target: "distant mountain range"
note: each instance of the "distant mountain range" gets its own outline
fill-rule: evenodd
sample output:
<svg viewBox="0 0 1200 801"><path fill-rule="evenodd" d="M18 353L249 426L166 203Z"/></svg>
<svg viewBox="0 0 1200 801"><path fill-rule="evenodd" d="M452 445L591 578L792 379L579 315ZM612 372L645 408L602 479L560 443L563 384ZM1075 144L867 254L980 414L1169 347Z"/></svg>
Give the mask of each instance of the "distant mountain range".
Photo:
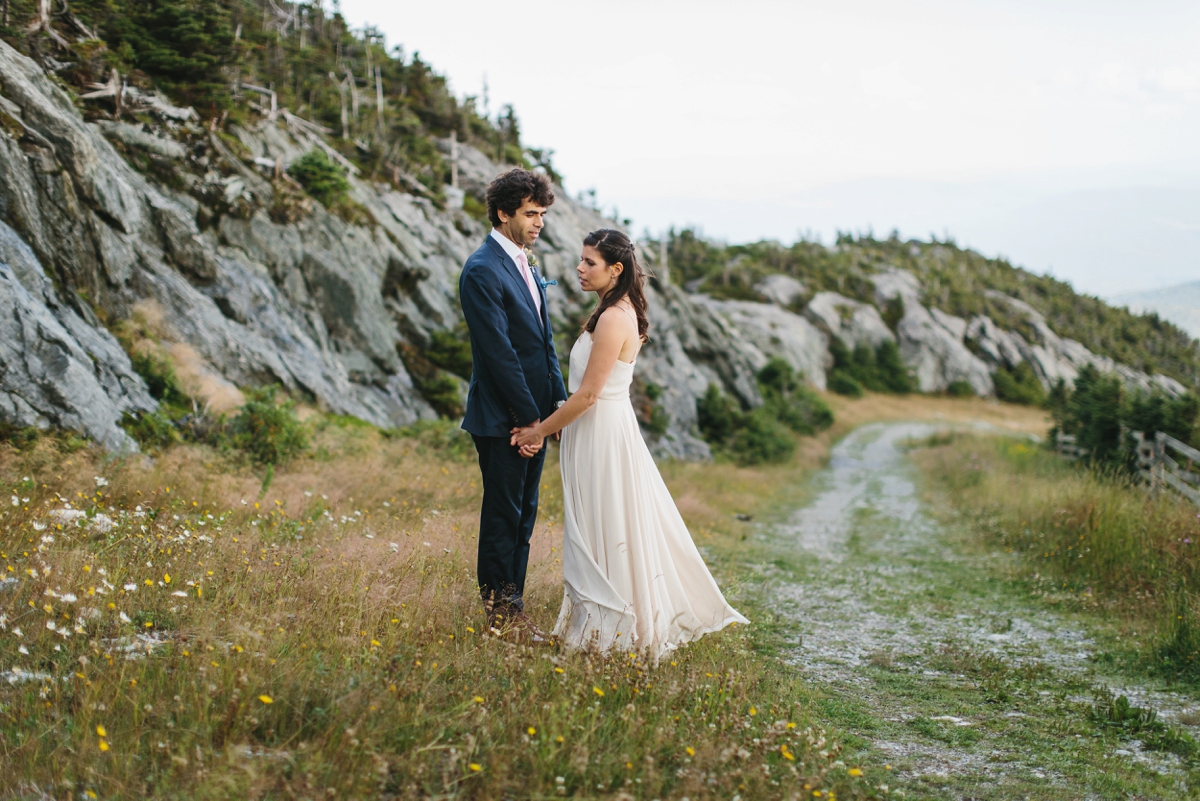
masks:
<svg viewBox="0 0 1200 801"><path fill-rule="evenodd" d="M1134 313L1154 312L1185 330L1195 338L1200 339L1200 280L1160 289L1119 295L1108 298L1111 304L1117 306L1126 306Z"/></svg>

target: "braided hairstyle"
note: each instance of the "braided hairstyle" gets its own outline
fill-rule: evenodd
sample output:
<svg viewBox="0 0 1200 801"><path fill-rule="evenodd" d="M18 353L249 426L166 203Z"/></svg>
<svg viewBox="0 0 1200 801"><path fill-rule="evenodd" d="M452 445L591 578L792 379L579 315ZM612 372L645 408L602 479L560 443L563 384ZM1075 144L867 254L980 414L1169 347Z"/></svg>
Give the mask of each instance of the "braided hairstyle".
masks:
<svg viewBox="0 0 1200 801"><path fill-rule="evenodd" d="M647 303L644 291L645 275L636 255L634 242L624 233L613 229L600 229L588 234L583 241L583 245L595 248L608 266L620 262L624 267L613 289L604 295L584 325L584 330L593 334L601 315L609 308L614 306L628 296L636 316L639 336L643 343L649 341L648 332Z"/></svg>

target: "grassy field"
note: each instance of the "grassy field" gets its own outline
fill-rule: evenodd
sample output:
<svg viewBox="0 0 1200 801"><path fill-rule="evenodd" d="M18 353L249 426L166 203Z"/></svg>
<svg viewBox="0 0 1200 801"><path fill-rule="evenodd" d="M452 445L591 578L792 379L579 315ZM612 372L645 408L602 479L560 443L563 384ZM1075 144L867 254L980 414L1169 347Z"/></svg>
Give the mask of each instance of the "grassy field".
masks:
<svg viewBox="0 0 1200 801"><path fill-rule="evenodd" d="M1115 622L1114 645L1108 657L1171 680L1194 685L1200 678L1200 574L1194 549L1200 546L1200 517L1195 506L1168 491L1152 497L1123 473L1100 471L1072 464L1045 449L1031 444L988 437L951 435L914 454L922 466L949 495L966 528L980 535L985 542L1022 555L1020 578L1051 605L1094 612Z"/></svg>
<svg viewBox="0 0 1200 801"><path fill-rule="evenodd" d="M47 437L24 449L0 448L0 573L0 755L0 792L9 797L562 797L873 797L887 770L841 760L837 716L825 713L819 688L807 687L779 657L785 639L755 588L764 558L735 515L768 515L798 502L808 473L823 462L832 438L873 418L979 419L1021 429L1044 425L1035 411L980 402L870 396L854 403L834 398L840 422L822 437L805 440L792 464L759 468L671 463L663 471L718 580L755 624L709 637L656 667L629 653L606 660L519 648L479 637L483 619L472 578L479 489L471 442L442 424L399 436L314 414L309 454L271 478L201 446L177 446L155 460L113 461L67 440ZM553 457L546 472L528 592L529 611L541 625L552 626L560 599L561 490Z"/></svg>

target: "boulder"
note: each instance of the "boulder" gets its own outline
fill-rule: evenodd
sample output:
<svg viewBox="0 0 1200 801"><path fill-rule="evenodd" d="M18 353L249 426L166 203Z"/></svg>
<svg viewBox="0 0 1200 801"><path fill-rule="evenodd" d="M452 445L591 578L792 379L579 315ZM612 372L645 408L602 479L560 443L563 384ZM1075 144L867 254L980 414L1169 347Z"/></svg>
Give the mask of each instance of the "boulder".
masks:
<svg viewBox="0 0 1200 801"><path fill-rule="evenodd" d="M897 326L896 335L902 359L915 375L919 391L925 392L944 392L953 382L966 381L978 396L994 395L994 386L988 366L965 346L963 339L967 326L965 321L939 311L937 316L920 303L920 284L911 273L893 268L873 276L878 303L883 305L898 298L903 301L904 313Z"/></svg>
<svg viewBox="0 0 1200 801"><path fill-rule="evenodd" d="M826 389L826 372L833 364L828 349L828 340L825 334L805 318L772 304L730 300L724 301L698 296L697 300L728 321L730 335L738 340L747 351L754 370L760 369L771 357L782 357L813 386L821 390Z"/></svg>
<svg viewBox="0 0 1200 801"><path fill-rule="evenodd" d="M894 340L894 335L883 320L875 306L853 300L833 292L816 293L805 307L804 315L820 329L837 338L851 351L862 342L874 348L886 341Z"/></svg>
<svg viewBox="0 0 1200 801"><path fill-rule="evenodd" d="M85 347L57 317L75 315L70 310L60 309L57 316L41 299L26 289L8 264L0 263L0 307L6 311L0 317L0 419L13 425L46 428L53 426L79 431L115 453L137 452L137 444L118 426L125 411L150 411L156 407L139 379L123 384L133 373L127 356L118 348L108 348L103 336L75 316L75 331L86 333L90 349ZM112 361L92 361L97 355Z"/></svg>
<svg viewBox="0 0 1200 801"><path fill-rule="evenodd" d="M804 296L806 292L804 284L792 277L781 274L771 274L754 286L754 290L766 300L782 307L790 307Z"/></svg>

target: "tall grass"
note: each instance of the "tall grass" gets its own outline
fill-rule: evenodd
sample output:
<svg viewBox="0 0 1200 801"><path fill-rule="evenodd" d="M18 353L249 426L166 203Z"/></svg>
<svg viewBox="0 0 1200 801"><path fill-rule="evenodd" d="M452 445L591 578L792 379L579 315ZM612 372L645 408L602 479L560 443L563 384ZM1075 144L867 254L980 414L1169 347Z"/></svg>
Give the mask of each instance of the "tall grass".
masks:
<svg viewBox="0 0 1200 801"><path fill-rule="evenodd" d="M1023 554L1032 577L1040 581L1043 593L1068 593L1132 618L1150 619L1157 633L1145 654L1153 668L1172 677L1200 681L1200 523L1195 506L1167 492L1151 497L1123 471L1077 466L1048 451L1026 442L984 437L951 437L917 456L938 480L973 526L1004 548Z"/></svg>
<svg viewBox="0 0 1200 801"><path fill-rule="evenodd" d="M175 446L155 461L108 462L91 450L67 453L46 437L24 452L0 445L0 745L0 794L87 798L151 797L226 798L593 797L779 798L833 791L841 798L868 797L872 791L839 758L839 746L810 715L811 692L782 661L765 655L778 645L769 627L735 628L704 639L653 667L638 653L606 659L518 647L481 637L483 617L473 579L479 489L473 455L447 426L427 426L400 438L326 419L310 428L310 454L280 469L261 500L261 476L202 445ZM560 601L561 492L552 465L548 469L528 588L528 608L540 625L551 627ZM723 586L736 588L747 545L723 529L696 529ZM738 600L753 620L760 615L749 599Z"/></svg>

